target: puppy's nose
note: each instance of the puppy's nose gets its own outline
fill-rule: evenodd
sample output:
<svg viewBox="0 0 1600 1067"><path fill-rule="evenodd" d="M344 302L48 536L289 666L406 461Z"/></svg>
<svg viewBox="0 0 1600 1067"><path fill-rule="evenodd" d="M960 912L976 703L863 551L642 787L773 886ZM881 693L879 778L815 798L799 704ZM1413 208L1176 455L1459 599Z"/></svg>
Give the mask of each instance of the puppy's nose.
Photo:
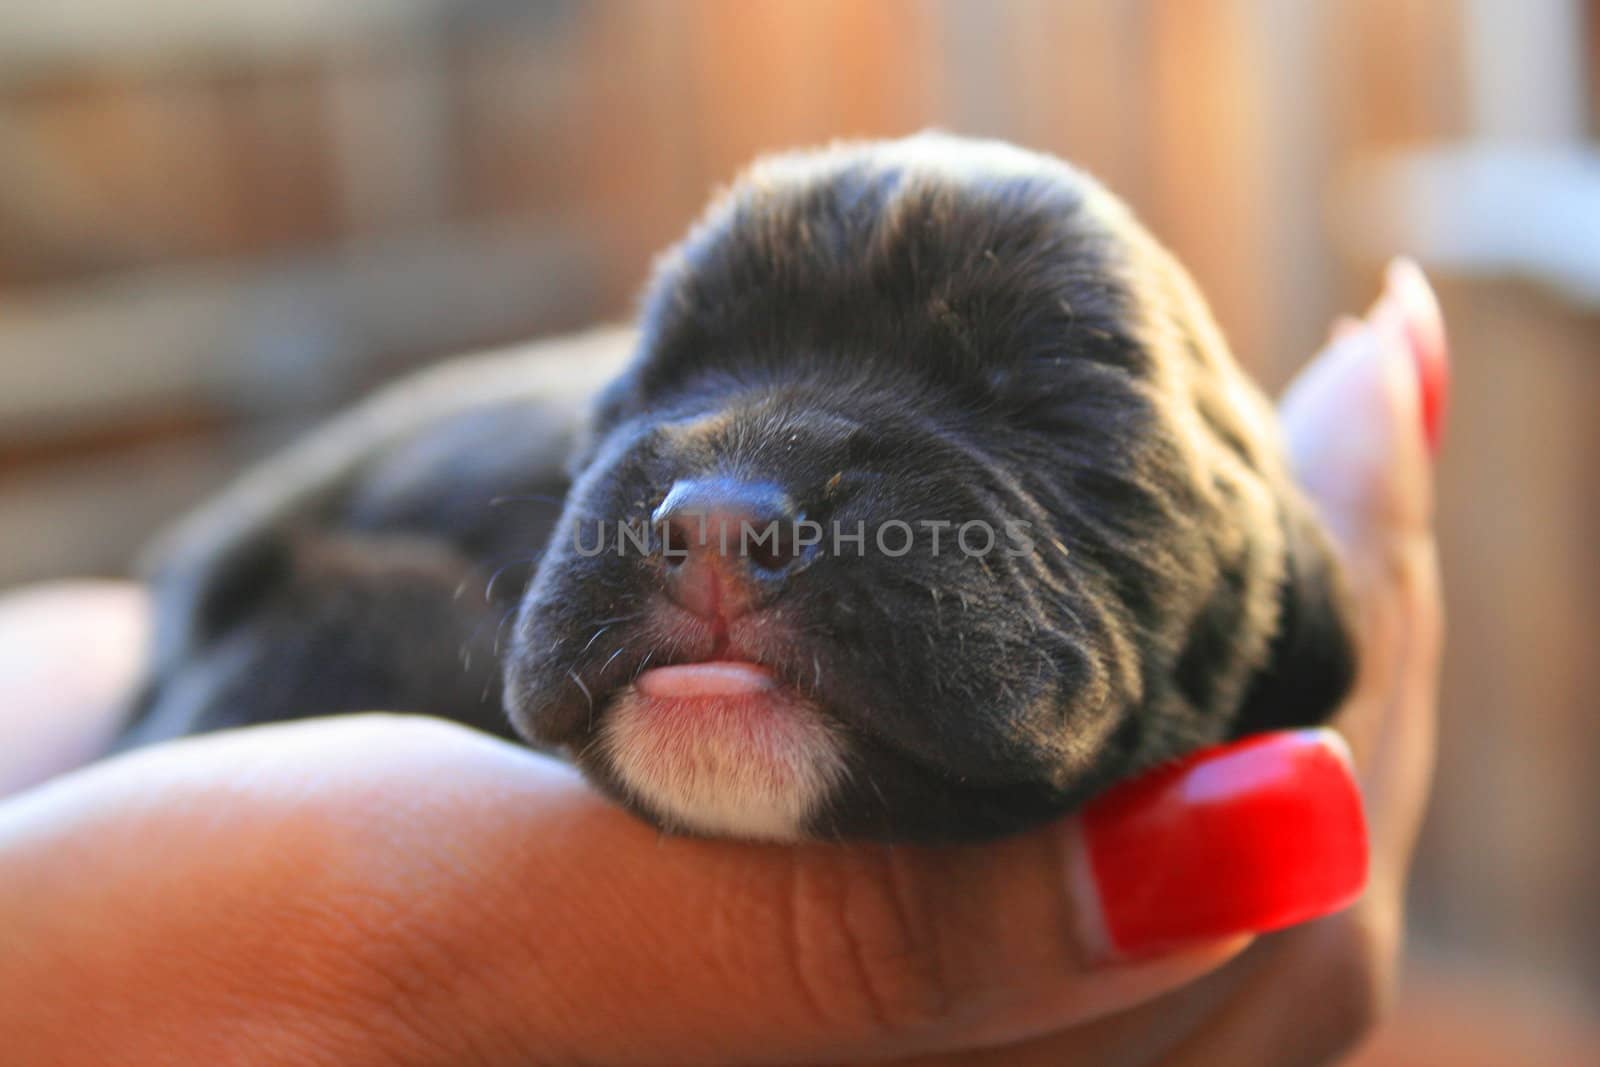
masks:
<svg viewBox="0 0 1600 1067"><path fill-rule="evenodd" d="M796 526L801 517L791 499L775 484L729 478L678 480L652 516L665 565L668 595L681 606L702 617L732 619L774 593L806 557L807 545L798 543Z"/></svg>

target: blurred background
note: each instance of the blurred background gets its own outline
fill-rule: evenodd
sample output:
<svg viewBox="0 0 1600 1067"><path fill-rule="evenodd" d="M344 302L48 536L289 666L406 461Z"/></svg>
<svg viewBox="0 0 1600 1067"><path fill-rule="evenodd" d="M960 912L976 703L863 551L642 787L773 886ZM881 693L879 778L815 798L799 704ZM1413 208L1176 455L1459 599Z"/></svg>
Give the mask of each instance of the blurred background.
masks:
<svg viewBox="0 0 1600 1067"><path fill-rule="evenodd" d="M1334 315L1370 302L1386 255L1410 252L1438 283L1453 343L1456 389L1439 505L1451 624L1436 794L1415 867L1412 941L1399 1012L1360 1059L1363 1064L1600 1064L1600 593L1600 496L1591 466L1600 435L1600 0L1225 0L709 2L504 0L10 0L0 6L0 586L63 575L120 574L151 532L247 461L381 379L450 354L627 317L653 254L678 237L714 187L761 150L938 125L1054 151L1084 165L1125 196L1198 277L1242 361L1274 389L1320 344Z"/></svg>

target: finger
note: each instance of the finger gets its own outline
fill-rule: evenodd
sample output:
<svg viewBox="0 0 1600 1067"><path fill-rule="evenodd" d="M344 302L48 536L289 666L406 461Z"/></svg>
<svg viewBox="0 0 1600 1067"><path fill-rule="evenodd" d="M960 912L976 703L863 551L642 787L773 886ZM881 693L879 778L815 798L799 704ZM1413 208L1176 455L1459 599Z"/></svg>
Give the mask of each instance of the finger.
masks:
<svg viewBox="0 0 1600 1067"><path fill-rule="evenodd" d="M0 596L0 797L87 762L103 751L115 731L117 719L140 675L149 628L144 590L125 582L64 582L22 589Z"/></svg>
<svg viewBox="0 0 1600 1067"><path fill-rule="evenodd" d="M1403 264L1390 268L1384 294L1360 328L1344 330L1292 388L1282 407L1296 471L1340 543L1357 602L1360 665L1356 686L1334 724L1351 741L1361 770L1372 852L1372 878L1362 898L1347 911L1258 942L1249 953L1199 986L1232 987L1226 1006L1204 1020L1164 1062L1174 1066L1251 1061L1316 1065L1346 1050L1375 1023L1390 995L1402 932L1405 875L1427 791L1431 766L1441 619L1433 541L1430 442L1437 442L1443 409L1443 330L1436 307L1416 269Z"/></svg>
<svg viewBox="0 0 1600 1067"><path fill-rule="evenodd" d="M1432 447L1440 437L1447 374L1444 333L1436 302L1416 266L1401 261L1389 268L1384 291L1360 328L1346 330L1291 388L1282 408L1295 471L1339 540L1357 603L1360 669L1354 693L1336 725L1348 736L1363 768L1380 873L1403 876L1429 781L1442 618L1432 527Z"/></svg>
<svg viewBox="0 0 1600 1067"><path fill-rule="evenodd" d="M95 1025L121 1020L140 1041L188 1031L174 1015L201 1022L196 1039L224 1043L240 1033L213 1020L247 1018L255 1004L290 1038L307 1026L357 1027L401 1062L418 1047L465 1057L496 1048L510 1062L580 1056L591 1061L734 1062L853 1060L939 1047L1015 1040L1120 1011L1190 981L1236 954L1244 938L1220 939L1149 961L1102 963L1080 937L1082 896L1069 876L1070 843L1062 826L981 847L945 849L825 846L789 848L659 837L547 759L446 725L383 716L255 729L161 746L68 776L0 808L0 923L26 912L28 944L55 944L51 959L95 958L97 967L69 971L66 1003L114 1003ZM0 959L0 983L21 992L0 1002L0 1023L70 1043L84 1034L82 1021L46 1011L63 998L23 944ZM113 917L102 887L118 886Z"/></svg>

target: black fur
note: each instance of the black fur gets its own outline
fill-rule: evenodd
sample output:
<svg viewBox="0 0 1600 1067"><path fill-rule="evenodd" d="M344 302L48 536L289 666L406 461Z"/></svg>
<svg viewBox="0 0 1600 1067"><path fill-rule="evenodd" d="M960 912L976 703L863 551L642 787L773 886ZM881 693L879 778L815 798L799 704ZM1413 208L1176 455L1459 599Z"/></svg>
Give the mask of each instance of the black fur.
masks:
<svg viewBox="0 0 1600 1067"><path fill-rule="evenodd" d="M578 379L610 367L587 351L569 360L564 394L537 353L459 366L367 406L180 529L156 575L165 633L134 741L243 722L375 707L420 709L492 728L501 699L494 656L503 656L506 710L520 735L574 753L591 778L650 815L593 742L610 698L646 667L705 658L711 649L661 630L663 563L659 552L579 553L598 521L632 520L643 529L675 481L722 475L775 485L808 519L868 535L865 554L824 546L770 596L751 650L847 738L848 775L809 823L811 834L943 841L1009 832L1064 811L1113 781L1195 747L1252 730L1318 722L1337 704L1352 674L1348 621L1333 559L1314 516L1286 476L1269 408L1238 371L1188 279L1115 200L1065 164L997 144L928 136L765 160L730 189L657 269L629 364L605 389L581 432L567 418ZM1033 551L933 554L922 531L911 554L891 559L873 551L872 531L888 520L953 524L1026 524ZM488 577L505 562L534 557L548 543L538 567ZM555 469L570 430L572 489Z"/></svg>

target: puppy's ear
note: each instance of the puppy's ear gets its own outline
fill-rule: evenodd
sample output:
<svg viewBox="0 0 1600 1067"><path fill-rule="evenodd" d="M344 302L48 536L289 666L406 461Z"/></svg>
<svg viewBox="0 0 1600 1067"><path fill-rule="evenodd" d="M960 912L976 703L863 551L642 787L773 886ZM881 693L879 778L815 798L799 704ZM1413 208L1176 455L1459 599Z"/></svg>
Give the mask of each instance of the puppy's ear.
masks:
<svg viewBox="0 0 1600 1067"><path fill-rule="evenodd" d="M1315 725L1327 720L1349 692L1356 673L1353 600L1348 594L1333 546L1306 502L1291 493L1286 502L1286 572L1280 591L1280 623L1265 665L1251 685L1236 723L1235 736L1261 731Z"/></svg>

